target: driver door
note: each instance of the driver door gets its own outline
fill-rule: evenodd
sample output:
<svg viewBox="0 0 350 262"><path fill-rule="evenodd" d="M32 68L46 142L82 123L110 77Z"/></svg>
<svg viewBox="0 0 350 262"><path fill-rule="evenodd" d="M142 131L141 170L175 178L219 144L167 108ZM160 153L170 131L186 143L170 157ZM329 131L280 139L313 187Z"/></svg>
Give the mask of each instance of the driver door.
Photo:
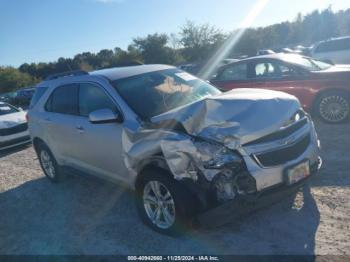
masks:
<svg viewBox="0 0 350 262"><path fill-rule="evenodd" d="M76 129L79 134L80 146L80 161L79 165L87 172L103 176L128 182L128 173L124 163L122 140L123 124L115 122L107 123L91 123L89 120L89 114L94 111L101 109L109 109L116 113L120 114L115 103L104 89L100 85L92 83L81 83L79 90L79 117L76 123Z"/></svg>

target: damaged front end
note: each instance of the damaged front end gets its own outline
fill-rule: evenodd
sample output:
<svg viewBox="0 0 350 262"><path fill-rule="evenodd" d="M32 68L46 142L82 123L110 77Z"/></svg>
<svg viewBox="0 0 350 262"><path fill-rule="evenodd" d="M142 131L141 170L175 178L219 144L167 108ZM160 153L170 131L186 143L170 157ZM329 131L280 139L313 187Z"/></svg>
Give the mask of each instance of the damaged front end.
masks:
<svg viewBox="0 0 350 262"><path fill-rule="evenodd" d="M140 165L148 156L160 155L164 161L163 167L168 169L176 180L182 182L192 190L200 201L202 211L218 206L242 196L257 195L266 189L285 184L284 170L302 160L308 159L312 167L319 162L318 141L311 119L300 108L300 104L295 97L283 93L264 90L247 89L241 90L237 89L227 93L209 97L154 117L147 123L136 129L130 128L124 130L123 141L126 167L137 176L140 170ZM256 159L271 155L278 155L280 151L284 155L281 161L265 166Z"/></svg>
<svg viewBox="0 0 350 262"><path fill-rule="evenodd" d="M135 133L130 130L124 132L124 148L129 149L125 154L126 165L136 176L148 162L144 159L151 159L157 156L163 160L155 164L159 167L164 168L169 170L175 179L182 182L192 190L201 202L201 211L219 204L233 199L238 195L252 193L256 191L255 180L247 171L245 163L243 158L238 151L230 149L223 145L217 142L186 134L163 129L144 129Z"/></svg>
<svg viewBox="0 0 350 262"><path fill-rule="evenodd" d="M239 195L252 193L256 191L255 180L247 171L244 160L238 151L230 149L218 143L211 141L211 142L200 139L195 139L194 143L199 155L199 159L196 163L199 167L199 172L205 176L207 180L211 182L211 198L215 200L216 203L222 203L233 199Z"/></svg>
<svg viewBox="0 0 350 262"><path fill-rule="evenodd" d="M203 203L210 206L232 200L238 195L252 193L256 191L255 180L247 171L244 160L238 151L230 149L216 142L197 137L190 137L185 140L175 140L173 141L165 140L161 142L161 147L169 168L176 179L180 179L189 178L196 182L198 187L205 191L206 198Z"/></svg>

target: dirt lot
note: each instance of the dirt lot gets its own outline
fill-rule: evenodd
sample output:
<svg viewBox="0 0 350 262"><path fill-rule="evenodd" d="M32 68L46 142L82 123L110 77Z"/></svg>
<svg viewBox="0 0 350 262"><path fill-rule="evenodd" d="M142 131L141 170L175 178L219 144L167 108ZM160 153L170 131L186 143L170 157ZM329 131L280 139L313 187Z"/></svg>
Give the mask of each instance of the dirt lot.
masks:
<svg viewBox="0 0 350 262"><path fill-rule="evenodd" d="M350 255L350 124L334 126L317 123L317 128L323 147L324 164L320 173L294 197L290 198L219 228L211 229L200 229L184 237L176 239L160 235L150 230L142 224L138 217L131 194L121 187L90 177L70 176L63 182L56 185L52 184L44 177L32 148L28 147L0 154L0 254L182 254L345 254Z"/></svg>

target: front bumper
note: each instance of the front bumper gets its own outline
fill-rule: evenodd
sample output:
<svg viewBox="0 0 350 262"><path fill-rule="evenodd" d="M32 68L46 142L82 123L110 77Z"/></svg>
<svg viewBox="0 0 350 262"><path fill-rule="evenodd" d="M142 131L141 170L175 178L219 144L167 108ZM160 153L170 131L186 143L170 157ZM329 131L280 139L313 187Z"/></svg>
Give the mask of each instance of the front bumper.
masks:
<svg viewBox="0 0 350 262"><path fill-rule="evenodd" d="M320 144L313 124L311 120L302 128L288 137L266 144L260 144L252 146L244 147L239 151L243 156L248 172L256 180L256 190L259 192L284 183L285 181L285 170L296 165L297 164L308 160L311 166L317 165L320 157ZM304 150L293 159L274 166L264 166L252 156L258 152L265 151L269 152L272 150L276 150L276 148L285 148L289 146L284 145L284 141L290 141L292 145L303 139L309 135L309 143Z"/></svg>
<svg viewBox="0 0 350 262"><path fill-rule="evenodd" d="M254 194L245 195L241 195L234 199L221 205L202 213L197 216L197 219L201 226L210 228L215 227L229 223L233 220L249 213L257 210L271 205L280 201L296 192L301 187L311 179L317 173L323 163L320 157L316 165L311 166L311 175L295 184L289 186L285 184L280 184L268 189L258 192Z"/></svg>

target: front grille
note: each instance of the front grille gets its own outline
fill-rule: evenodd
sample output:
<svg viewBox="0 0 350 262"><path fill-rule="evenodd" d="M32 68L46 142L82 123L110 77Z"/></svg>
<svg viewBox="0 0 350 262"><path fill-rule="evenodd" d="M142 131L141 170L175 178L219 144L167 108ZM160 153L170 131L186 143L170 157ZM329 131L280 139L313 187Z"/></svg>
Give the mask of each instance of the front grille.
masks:
<svg viewBox="0 0 350 262"><path fill-rule="evenodd" d="M28 128L28 124L26 123L22 123L24 124L20 124L13 127L8 128L0 129L0 136L6 136L11 135L22 132L26 131Z"/></svg>
<svg viewBox="0 0 350 262"><path fill-rule="evenodd" d="M246 144L244 146L256 145L257 144L266 143L286 138L295 132L303 127L307 124L307 118L304 118L304 119L290 126L273 133L265 136L253 141Z"/></svg>
<svg viewBox="0 0 350 262"><path fill-rule="evenodd" d="M280 165L297 158L305 152L311 141L310 135L308 135L303 138L295 143L287 147L286 147L265 153L255 155L256 158L260 164L266 167L268 167Z"/></svg>

